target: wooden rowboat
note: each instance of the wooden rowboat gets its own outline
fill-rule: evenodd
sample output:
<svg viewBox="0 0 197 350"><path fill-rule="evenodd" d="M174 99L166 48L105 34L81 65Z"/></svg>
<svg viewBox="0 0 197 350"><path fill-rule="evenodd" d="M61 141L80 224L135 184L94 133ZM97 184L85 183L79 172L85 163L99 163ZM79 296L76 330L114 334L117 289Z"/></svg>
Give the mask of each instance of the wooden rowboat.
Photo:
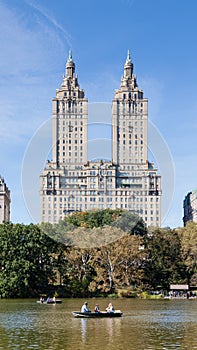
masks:
<svg viewBox="0 0 197 350"><path fill-rule="evenodd" d="M116 317L120 317L122 316L122 312L119 310L118 310L114 312L107 312L103 311L99 312L87 312L85 313L77 311L73 311L72 313L74 317L79 318L105 318L109 317L111 318Z"/></svg>

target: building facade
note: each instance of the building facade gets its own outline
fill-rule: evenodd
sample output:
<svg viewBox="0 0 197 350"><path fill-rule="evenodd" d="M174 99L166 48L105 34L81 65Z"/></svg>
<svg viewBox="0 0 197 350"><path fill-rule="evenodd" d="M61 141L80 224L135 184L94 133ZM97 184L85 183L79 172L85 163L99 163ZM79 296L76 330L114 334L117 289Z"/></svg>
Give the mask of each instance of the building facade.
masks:
<svg viewBox="0 0 197 350"><path fill-rule="evenodd" d="M53 143L52 160L48 161L44 170L40 177L41 222L47 222L56 223L64 218L65 214L77 211L85 211L93 209L114 208L122 208L139 214L144 220L147 225L160 226L161 222L161 177L154 165L148 161L148 99L143 97L143 91L138 88L136 78L133 72L133 64L128 51L123 75L119 89L115 91L112 103L112 161L92 161L87 159L88 131L88 101L85 97L84 90L80 89L75 71L75 65L70 52L66 65L66 72L60 89L56 90L56 96L53 100Z"/></svg>
<svg viewBox="0 0 197 350"><path fill-rule="evenodd" d="M191 192L190 192L186 195L184 200L183 203L183 207L184 213L183 220L184 226L186 225L188 221L190 221L197 222L197 189L196 189Z"/></svg>
<svg viewBox="0 0 197 350"><path fill-rule="evenodd" d="M10 192L3 178L1 176L0 179L0 223L7 222L11 221L10 220L10 204L11 203L10 196Z"/></svg>

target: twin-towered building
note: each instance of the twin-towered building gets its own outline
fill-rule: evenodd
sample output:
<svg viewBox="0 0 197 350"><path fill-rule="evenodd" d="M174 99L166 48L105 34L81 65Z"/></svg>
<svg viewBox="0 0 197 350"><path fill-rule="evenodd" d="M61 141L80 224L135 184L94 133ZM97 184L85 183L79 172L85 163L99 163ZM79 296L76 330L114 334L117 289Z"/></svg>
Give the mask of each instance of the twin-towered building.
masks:
<svg viewBox="0 0 197 350"><path fill-rule="evenodd" d="M94 209L113 208L121 208L139 214L144 220L147 225L161 226L161 177L154 165L148 161L148 100L143 95L143 91L138 88L136 78L133 72L133 66L129 51L124 67L124 71L119 89L115 90L112 102L112 161L99 160L95 161L88 160L88 100L79 85L77 76L75 74L75 64L70 51L66 66L66 72L60 88L56 90L56 96L52 102L53 143L52 148L52 160L48 161L44 170L40 177L41 222L56 223L69 213Z"/></svg>

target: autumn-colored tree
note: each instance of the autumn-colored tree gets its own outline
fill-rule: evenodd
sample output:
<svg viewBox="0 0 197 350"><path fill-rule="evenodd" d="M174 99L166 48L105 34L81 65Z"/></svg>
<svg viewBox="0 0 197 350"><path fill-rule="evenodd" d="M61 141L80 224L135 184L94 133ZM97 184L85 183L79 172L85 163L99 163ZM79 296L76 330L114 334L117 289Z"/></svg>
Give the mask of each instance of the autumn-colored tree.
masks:
<svg viewBox="0 0 197 350"><path fill-rule="evenodd" d="M66 257L68 261L63 279L63 281L66 286L70 296L76 297L84 296L88 296L89 293L88 288L89 284L92 280L94 275L94 270L90 263L91 259L91 251L87 249L79 249L71 247L67 252Z"/></svg>
<svg viewBox="0 0 197 350"><path fill-rule="evenodd" d="M96 273L94 280L90 284L90 290L94 291L98 290L99 292L108 293L112 293L116 291L118 287L128 286L133 285L139 282L141 277L143 261L144 259L145 253L142 246L143 240L138 236L130 236L129 234L125 234L120 238L107 246L103 246L94 250L94 252L92 260L92 264Z"/></svg>
<svg viewBox="0 0 197 350"><path fill-rule="evenodd" d="M121 258L121 263L117 272L118 287L127 287L141 285L144 277L144 264L147 257L147 254L144 248L144 241L142 237L134 235L127 234L115 243L115 251Z"/></svg>

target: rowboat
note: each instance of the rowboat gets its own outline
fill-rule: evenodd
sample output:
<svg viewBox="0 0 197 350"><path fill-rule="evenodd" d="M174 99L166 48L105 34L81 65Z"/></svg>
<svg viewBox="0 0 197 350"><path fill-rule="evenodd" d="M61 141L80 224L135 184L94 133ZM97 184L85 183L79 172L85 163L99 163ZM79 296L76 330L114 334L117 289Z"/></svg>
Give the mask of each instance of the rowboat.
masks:
<svg viewBox="0 0 197 350"><path fill-rule="evenodd" d="M37 303L42 304L61 304L62 302L62 300L57 299L56 301L52 300L48 301L47 300L41 301L42 300L37 301Z"/></svg>
<svg viewBox="0 0 197 350"><path fill-rule="evenodd" d="M116 312L107 312L103 311L99 312L87 312L85 313L77 311L73 311L72 313L74 317L79 318L105 318L109 317L111 318L116 317L120 317L122 316L122 312L119 310L114 311Z"/></svg>

